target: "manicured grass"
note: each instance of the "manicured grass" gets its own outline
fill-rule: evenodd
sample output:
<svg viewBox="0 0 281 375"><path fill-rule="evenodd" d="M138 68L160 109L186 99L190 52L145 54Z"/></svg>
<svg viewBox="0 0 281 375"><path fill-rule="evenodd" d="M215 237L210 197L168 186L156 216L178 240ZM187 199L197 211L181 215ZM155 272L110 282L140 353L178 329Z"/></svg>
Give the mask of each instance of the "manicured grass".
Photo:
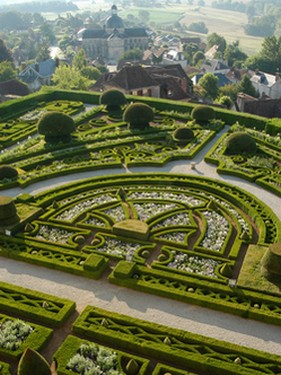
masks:
<svg viewBox="0 0 281 375"><path fill-rule="evenodd" d="M261 266L261 261L268 247L256 245L252 245L248 247L247 253L242 266L237 283L239 287L251 288L251 289L263 291L267 293L276 293L281 295L281 282L280 278L271 276L269 280L266 275L265 270Z"/></svg>

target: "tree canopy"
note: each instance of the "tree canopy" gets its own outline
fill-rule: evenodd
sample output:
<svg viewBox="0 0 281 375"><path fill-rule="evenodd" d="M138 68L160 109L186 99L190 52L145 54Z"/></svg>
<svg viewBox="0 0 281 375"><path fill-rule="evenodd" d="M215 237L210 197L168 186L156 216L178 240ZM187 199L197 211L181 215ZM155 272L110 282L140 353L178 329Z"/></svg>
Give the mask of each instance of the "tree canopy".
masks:
<svg viewBox="0 0 281 375"><path fill-rule="evenodd" d="M0 39L0 62L7 61L8 61L12 62L13 60L11 53L7 47L2 39Z"/></svg>
<svg viewBox="0 0 281 375"><path fill-rule="evenodd" d="M0 63L0 82L2 82L10 80L16 78L16 72L13 65L10 61L4 61Z"/></svg>
<svg viewBox="0 0 281 375"><path fill-rule="evenodd" d="M208 96L212 99L214 99L218 96L219 88L218 84L219 80L213 73L205 73L199 80L198 85L202 87L206 92L207 96Z"/></svg>
<svg viewBox="0 0 281 375"><path fill-rule="evenodd" d="M79 70L77 68L64 65L60 65L56 70L52 78L52 80L56 87L60 89L81 90L85 90L88 88L89 84L89 80L83 76Z"/></svg>

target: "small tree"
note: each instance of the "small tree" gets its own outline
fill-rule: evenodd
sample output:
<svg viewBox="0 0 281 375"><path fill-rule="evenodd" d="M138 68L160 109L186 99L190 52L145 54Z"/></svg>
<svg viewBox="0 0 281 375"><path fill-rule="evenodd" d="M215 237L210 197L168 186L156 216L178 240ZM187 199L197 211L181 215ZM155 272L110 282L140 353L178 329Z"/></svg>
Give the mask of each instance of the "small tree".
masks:
<svg viewBox="0 0 281 375"><path fill-rule="evenodd" d="M124 121L129 123L130 124L130 128L135 129L143 130L149 126L149 122L153 121L154 117L154 115L153 111L151 107L145 104L141 103L133 103L128 106L124 112L123 117Z"/></svg>
<svg viewBox="0 0 281 375"><path fill-rule="evenodd" d="M15 224L19 221L19 218L17 214L17 210L14 201L11 197L7 196L0 196L0 227L6 227Z"/></svg>
<svg viewBox="0 0 281 375"><path fill-rule="evenodd" d="M240 91L248 95L255 97L259 96L258 95L257 91L253 85L250 79L247 75L244 75L239 85L238 86L239 91Z"/></svg>
<svg viewBox="0 0 281 375"><path fill-rule="evenodd" d="M100 104L106 105L107 110L110 111L116 110L120 110L121 106L125 105L127 101L125 95L120 91L115 89L111 89L102 93L100 97Z"/></svg>
<svg viewBox="0 0 281 375"><path fill-rule="evenodd" d="M214 99L218 96L219 88L219 84L218 86L219 80L217 76L216 76L212 73L205 73L199 80L198 85L202 87L206 92L208 96L212 99Z"/></svg>
<svg viewBox="0 0 281 375"><path fill-rule="evenodd" d="M61 112L55 111L51 111L46 113L42 116L38 122L37 126L39 134L45 135L45 140L48 142L56 142L60 140L65 141L69 141L71 133L75 130L75 126L74 121L71 117Z"/></svg>

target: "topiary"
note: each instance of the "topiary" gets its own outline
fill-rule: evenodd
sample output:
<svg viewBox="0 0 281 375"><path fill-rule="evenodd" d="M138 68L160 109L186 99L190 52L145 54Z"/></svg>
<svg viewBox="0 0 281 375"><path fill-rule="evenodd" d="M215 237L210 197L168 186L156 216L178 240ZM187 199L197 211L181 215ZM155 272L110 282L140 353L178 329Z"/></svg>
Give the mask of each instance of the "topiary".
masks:
<svg viewBox="0 0 281 375"><path fill-rule="evenodd" d="M199 123L206 123L215 118L215 112L213 108L209 106L203 105L196 105L198 106L194 107L191 113L191 117Z"/></svg>
<svg viewBox="0 0 281 375"><path fill-rule="evenodd" d="M121 91L114 89L109 89L101 94L99 101L100 104L106 105L107 110L111 111L116 110L120 110L120 107L126 104L127 102L125 95Z"/></svg>
<svg viewBox="0 0 281 375"><path fill-rule="evenodd" d="M232 154L250 153L251 154L256 152L257 148L256 143L252 136L247 133L243 132L235 132L228 136L226 140L226 149L227 153Z"/></svg>
<svg viewBox="0 0 281 375"><path fill-rule="evenodd" d="M263 257L261 262L263 267L264 267L269 274L278 275L276 276L281 276L281 242L271 244L268 249L265 253Z"/></svg>
<svg viewBox="0 0 281 375"><path fill-rule="evenodd" d="M149 105L141 103L133 103L128 106L124 112L123 116L123 120L128 123L130 124L130 128L132 129L136 129L143 130L149 126L149 122L153 121L154 117L154 113L152 109Z"/></svg>
<svg viewBox="0 0 281 375"><path fill-rule="evenodd" d="M17 375L51 375L52 373L50 367L48 363L43 356L36 351L30 348L27 348L23 353L19 362L18 368Z"/></svg>
<svg viewBox="0 0 281 375"><path fill-rule="evenodd" d="M37 124L38 133L44 135L45 135L45 141L50 142L60 140L69 140L71 134L75 129L74 119L68 115L58 111L51 111L45 113L39 120Z"/></svg>
<svg viewBox="0 0 281 375"><path fill-rule="evenodd" d="M0 226L3 227L7 226L12 225L18 222L19 219L17 213L16 207L14 201L11 197L7 196L0 196Z"/></svg>
<svg viewBox="0 0 281 375"><path fill-rule="evenodd" d="M18 176L18 172L17 169L11 166L7 165L0 165L0 180L1 180L5 178L9 179L16 178Z"/></svg>
<svg viewBox="0 0 281 375"><path fill-rule="evenodd" d="M193 138L194 138L194 133L192 129L182 126L175 130L174 135L174 139L178 141L188 141Z"/></svg>

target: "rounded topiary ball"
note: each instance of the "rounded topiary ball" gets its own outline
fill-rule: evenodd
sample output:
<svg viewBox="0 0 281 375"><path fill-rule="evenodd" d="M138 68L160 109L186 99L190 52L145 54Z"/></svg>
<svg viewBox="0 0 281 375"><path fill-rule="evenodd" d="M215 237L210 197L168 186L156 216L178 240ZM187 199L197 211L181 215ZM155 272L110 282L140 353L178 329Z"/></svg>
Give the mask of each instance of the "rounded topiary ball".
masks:
<svg viewBox="0 0 281 375"><path fill-rule="evenodd" d="M226 140L226 149L229 154L253 153L255 153L257 149L256 143L252 136L244 132L236 132L228 136Z"/></svg>
<svg viewBox="0 0 281 375"><path fill-rule="evenodd" d="M1 180L5 178L9 179L16 178L18 176L18 172L17 169L11 166L7 165L0 165L0 180Z"/></svg>
<svg viewBox="0 0 281 375"><path fill-rule="evenodd" d="M12 198L8 196L0 196L0 226L2 227L9 226L18 222L19 219L17 214L17 210L14 202Z"/></svg>
<svg viewBox="0 0 281 375"><path fill-rule="evenodd" d="M100 104L106 105L107 109L110 110L119 110L121 106L125 105L127 101L125 96L124 93L118 90L114 89L110 89L102 93L99 100Z"/></svg>
<svg viewBox="0 0 281 375"><path fill-rule="evenodd" d="M203 105L196 105L198 106L194 107L191 113L191 117L199 123L205 123L215 118L215 112L213 108L209 106Z"/></svg>
<svg viewBox="0 0 281 375"><path fill-rule="evenodd" d="M60 139L64 140L69 138L70 134L75 130L74 120L68 115L58 111L51 111L46 113L42 116L38 122L37 126L39 134L45 135L46 140Z"/></svg>
<svg viewBox="0 0 281 375"><path fill-rule="evenodd" d="M123 120L128 123L129 123L131 128L135 129L139 129L142 130L149 126L149 122L153 121L154 117L154 113L152 109L149 105L141 103L133 103L128 106L124 112L123 116Z"/></svg>
<svg viewBox="0 0 281 375"><path fill-rule="evenodd" d="M193 138L194 138L194 133L192 129L185 127L179 127L179 128L175 130L174 134L174 138L177 140L182 141L187 141Z"/></svg>

